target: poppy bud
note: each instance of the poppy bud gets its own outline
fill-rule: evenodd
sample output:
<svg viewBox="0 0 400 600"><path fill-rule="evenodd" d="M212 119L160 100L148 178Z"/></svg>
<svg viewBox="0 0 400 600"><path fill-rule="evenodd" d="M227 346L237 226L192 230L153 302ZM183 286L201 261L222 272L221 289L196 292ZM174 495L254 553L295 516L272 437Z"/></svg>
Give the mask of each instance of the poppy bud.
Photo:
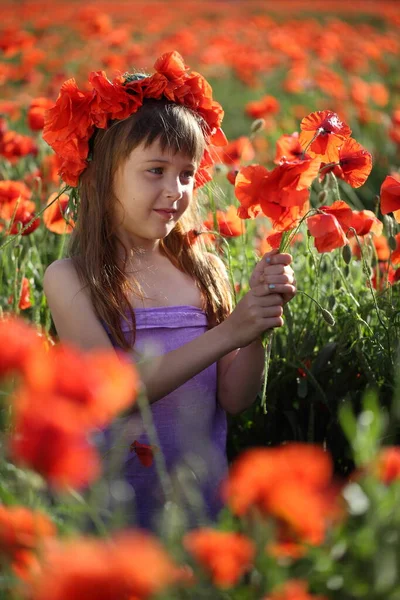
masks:
<svg viewBox="0 0 400 600"><path fill-rule="evenodd" d="M394 226L393 219L388 215L383 215L382 221L383 221L385 229L389 237L394 235Z"/></svg>
<svg viewBox="0 0 400 600"><path fill-rule="evenodd" d="M343 259L347 266L351 261L352 255L352 253L350 247L347 243L343 248L342 251L342 255Z"/></svg>
<svg viewBox="0 0 400 600"><path fill-rule="evenodd" d="M327 197L327 192L326 190L322 190L319 194L318 197L318 201L321 203L325 202L325 201Z"/></svg>
<svg viewBox="0 0 400 600"><path fill-rule="evenodd" d="M397 243L396 238L392 235L390 235L388 239L388 243L391 250L394 251L395 251L397 247Z"/></svg>
<svg viewBox="0 0 400 600"><path fill-rule="evenodd" d="M335 320L333 316L327 309L321 308L321 312L324 319L329 325L334 326L335 324Z"/></svg>
<svg viewBox="0 0 400 600"><path fill-rule="evenodd" d="M253 122L251 126L251 134L254 134L263 129L265 125L265 121L263 118L259 118L254 121Z"/></svg>

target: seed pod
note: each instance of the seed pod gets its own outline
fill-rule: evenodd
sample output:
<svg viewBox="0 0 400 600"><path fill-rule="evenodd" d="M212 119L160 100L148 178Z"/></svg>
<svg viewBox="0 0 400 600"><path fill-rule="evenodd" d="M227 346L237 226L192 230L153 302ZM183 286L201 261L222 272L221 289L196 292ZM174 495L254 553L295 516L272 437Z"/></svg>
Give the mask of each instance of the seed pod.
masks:
<svg viewBox="0 0 400 600"><path fill-rule="evenodd" d="M351 249L349 245L347 244L343 247L342 251L342 255L343 259L347 266L348 265L349 265L351 261L352 255Z"/></svg>
<svg viewBox="0 0 400 600"><path fill-rule="evenodd" d="M326 200L327 196L327 192L326 190L322 190L319 194L318 196L318 200L321 204L322 203Z"/></svg>
<svg viewBox="0 0 400 600"><path fill-rule="evenodd" d="M394 251L395 251L397 247L397 243L396 239L392 234L388 239L388 243L391 250Z"/></svg>
<svg viewBox="0 0 400 600"><path fill-rule="evenodd" d="M349 266L346 264L344 268L344 274L347 278L349 276L350 272Z"/></svg>
<svg viewBox="0 0 400 600"><path fill-rule="evenodd" d="M335 320L333 316L327 309L321 308L321 312L324 319L329 325L334 326L335 324Z"/></svg>
<svg viewBox="0 0 400 600"><path fill-rule="evenodd" d="M265 125L265 121L263 118L259 118L254 121L253 122L251 126L251 134L254 134L263 129Z"/></svg>

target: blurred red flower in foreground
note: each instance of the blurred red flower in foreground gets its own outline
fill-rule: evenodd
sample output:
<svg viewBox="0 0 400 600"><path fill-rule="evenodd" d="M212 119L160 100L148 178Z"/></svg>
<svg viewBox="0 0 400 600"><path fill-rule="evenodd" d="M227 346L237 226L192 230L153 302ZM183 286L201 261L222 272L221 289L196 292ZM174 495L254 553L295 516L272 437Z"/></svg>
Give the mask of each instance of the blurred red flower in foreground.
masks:
<svg viewBox="0 0 400 600"><path fill-rule="evenodd" d="M263 599L264 600L325 600L325 597L319 596L310 595L308 592L308 583L298 580L290 580L285 583Z"/></svg>
<svg viewBox="0 0 400 600"><path fill-rule="evenodd" d="M342 122L336 113L328 110L314 112L310 114L302 120L300 126L302 131L299 138L300 143L303 148L307 148L307 152L312 156L319 156L321 161L334 162L338 162L339 156L339 149L343 143L351 134L351 130L346 123Z"/></svg>
<svg viewBox="0 0 400 600"><path fill-rule="evenodd" d="M83 487L95 480L100 475L100 462L97 452L88 442L85 435L77 432L74 425L60 408L57 397L46 398L45 409L40 406L43 397L39 395L30 395L30 402L40 408L33 410L17 413L10 443L11 458L17 464L33 469L38 473L54 488L63 489L70 487L77 488Z"/></svg>
<svg viewBox="0 0 400 600"><path fill-rule="evenodd" d="M291 540L313 544L323 543L326 528L330 520L337 518L340 514L336 498L337 492L331 482L333 472L331 458L319 447L311 445L292 443L276 448L251 449L242 453L233 465L227 479L222 487L223 496L235 515L248 514L252 508L257 508L262 515L275 517L285 528L285 540L291 531Z"/></svg>
<svg viewBox="0 0 400 600"><path fill-rule="evenodd" d="M56 535L56 528L47 516L42 513L34 511L22 506L0 506L0 567L2 571L5 566L10 566L14 571L16 575L24 579L33 573L38 571L39 565L38 559L36 553L41 547L45 540Z"/></svg>
<svg viewBox="0 0 400 600"><path fill-rule="evenodd" d="M88 354L67 345L57 345L46 351L43 343L34 330L15 318L0 319L0 377L13 373L20 376L20 385L11 399L14 419L13 434L10 441L10 450L14 461L37 471L52 485L58 487L74 486L79 488L94 479L99 474L99 463L97 454L87 441L86 437L94 428L105 426L116 415L134 402L139 378L134 367L123 355L117 355L114 350L98 350Z"/></svg>
<svg viewBox="0 0 400 600"><path fill-rule="evenodd" d="M380 208L383 215L393 212L392 213L397 222L400 222L400 174L396 174L392 176L387 176L382 184L380 192Z"/></svg>
<svg viewBox="0 0 400 600"><path fill-rule="evenodd" d="M30 600L48 600L50 595L52 600L87 600L91 598L98 600L112 600L125 598L131 600L147 600L181 578L180 571L155 537L144 532L134 531L127 531L116 536L111 540L77 538L62 544L56 542L46 545L42 560L42 570L40 576L32 582Z"/></svg>
<svg viewBox="0 0 400 600"><path fill-rule="evenodd" d="M0 379L13 373L19 373L24 377L36 361L41 365L46 359L46 354L43 342L33 327L29 326L21 319L13 317L7 317L0 320Z"/></svg>
<svg viewBox="0 0 400 600"><path fill-rule="evenodd" d="M253 542L240 533L214 530L210 528L204 528L191 531L184 536L183 545L195 558L211 576L213 584L223 588L232 586L236 584L242 576L250 567L255 555L255 548Z"/></svg>

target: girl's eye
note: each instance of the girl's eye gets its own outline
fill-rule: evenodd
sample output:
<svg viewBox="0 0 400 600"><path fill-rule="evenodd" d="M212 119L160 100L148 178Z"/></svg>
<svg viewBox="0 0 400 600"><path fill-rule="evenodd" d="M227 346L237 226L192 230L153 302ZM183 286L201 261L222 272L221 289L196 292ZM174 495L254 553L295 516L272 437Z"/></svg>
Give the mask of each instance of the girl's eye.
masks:
<svg viewBox="0 0 400 600"><path fill-rule="evenodd" d="M161 167L154 167L156 168L149 169L149 172L159 175L163 173L163 168Z"/></svg>
<svg viewBox="0 0 400 600"><path fill-rule="evenodd" d="M184 179L190 179L194 177L194 172L192 171L185 171L182 175Z"/></svg>

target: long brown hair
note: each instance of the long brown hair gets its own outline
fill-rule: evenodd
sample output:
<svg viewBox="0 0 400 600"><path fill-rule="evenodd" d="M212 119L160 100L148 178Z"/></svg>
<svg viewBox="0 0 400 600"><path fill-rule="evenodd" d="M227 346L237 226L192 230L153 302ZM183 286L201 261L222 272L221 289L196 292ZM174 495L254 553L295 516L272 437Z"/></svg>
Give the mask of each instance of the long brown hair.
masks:
<svg viewBox="0 0 400 600"><path fill-rule="evenodd" d="M140 296L140 288L137 282L128 279L124 270L129 255L117 234L113 217L114 203L118 201L113 190L114 175L117 169L129 156L133 149L143 142L146 148L158 139L163 150L169 148L189 156L199 165L205 146L205 123L198 115L186 107L163 100L147 100L137 113L122 121L115 121L105 130L97 130L91 141L92 159L80 178L79 189L80 202L77 221L71 237L68 254L73 260L81 281L89 290L93 306L98 317L107 324L111 336L118 346L126 350L132 349L136 335L136 324L134 311L128 299L128 291ZM169 235L160 240L160 250L176 267L193 278L200 290L205 311L210 324L217 324L227 316L231 309L231 297L223 275L215 261L210 261L200 240L194 244L189 243L188 231L199 226L201 220L194 200ZM131 337L127 340L122 329L121 318L131 323ZM124 252L123 268L119 267L119 246Z"/></svg>

